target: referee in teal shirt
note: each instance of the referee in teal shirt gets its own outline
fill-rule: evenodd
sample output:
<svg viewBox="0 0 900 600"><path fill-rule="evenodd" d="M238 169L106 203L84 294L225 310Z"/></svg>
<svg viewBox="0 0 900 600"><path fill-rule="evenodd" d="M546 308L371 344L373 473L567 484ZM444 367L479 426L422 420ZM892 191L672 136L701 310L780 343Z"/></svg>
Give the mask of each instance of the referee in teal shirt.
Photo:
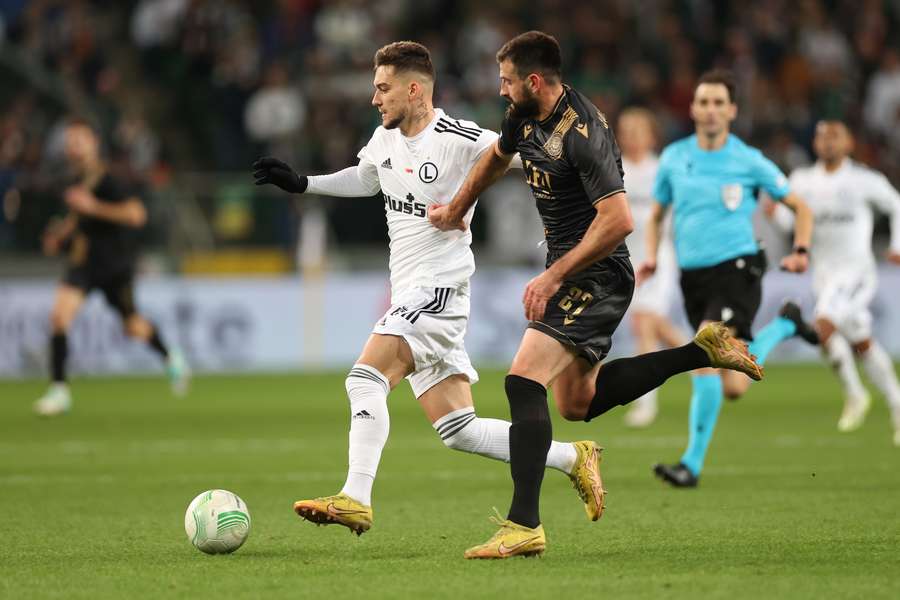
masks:
<svg viewBox="0 0 900 600"><path fill-rule="evenodd" d="M795 334L815 343L815 334L801 318L798 306L786 302L780 315L753 336L750 329L761 300L761 280L766 268L765 256L755 240L752 219L760 189L796 212L793 252L782 260L780 268L797 274L807 270L813 218L809 207L789 189L787 177L769 160L728 131L737 113L734 78L728 71L714 70L702 75L695 90L691 108L696 134L670 144L662 153L654 189L655 203L647 230L647 260L638 268L638 283L654 274L661 226L667 210L673 209L674 238L687 317L697 330L710 321L725 321L739 338L751 341L750 348L761 366L772 348ZM658 477L677 487L696 487L721 406L723 393L733 400L741 396L752 381L742 373L703 369L693 373L688 448L677 465L658 464L653 468Z"/></svg>

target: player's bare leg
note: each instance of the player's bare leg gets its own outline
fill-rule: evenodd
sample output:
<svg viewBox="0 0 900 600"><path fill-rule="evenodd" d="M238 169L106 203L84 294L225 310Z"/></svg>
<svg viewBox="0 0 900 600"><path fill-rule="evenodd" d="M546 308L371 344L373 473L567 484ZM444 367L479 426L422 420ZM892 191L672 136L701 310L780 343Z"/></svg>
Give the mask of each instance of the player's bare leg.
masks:
<svg viewBox="0 0 900 600"><path fill-rule="evenodd" d="M650 352L657 349L659 341L657 332L659 317L652 312L635 310L631 316L631 327L636 339L636 345L639 354ZM633 402L624 416L624 421L627 426L635 428L643 428L649 426L656 418L658 411L657 390L651 390Z"/></svg>
<svg viewBox="0 0 900 600"><path fill-rule="evenodd" d="M63 283L57 287L50 317L51 335L50 345L51 363L51 385L45 393L34 405L35 412L41 416L55 416L70 411L72 403L65 370L68 352L68 342L67 335L72 323L83 305L85 298L84 292L79 288Z"/></svg>
<svg viewBox="0 0 900 600"><path fill-rule="evenodd" d="M894 431L893 441L895 445L900 446L900 385L891 358L875 338L869 337L853 344L853 350L859 357L871 382L882 392L891 414Z"/></svg>
<svg viewBox="0 0 900 600"><path fill-rule="evenodd" d="M742 373L732 371L710 370L701 370L700 374L718 373L722 379L724 395L730 400L735 400L741 398L747 391L753 381L746 375Z"/></svg>
<svg viewBox="0 0 900 600"><path fill-rule="evenodd" d="M191 371L183 354L176 348L167 348L163 342L155 325L139 314L132 312L123 317L123 325L126 335L134 339L144 342L162 358L165 362L166 373L169 379L172 392L175 396L181 397L187 394L190 383Z"/></svg>
<svg viewBox="0 0 900 600"><path fill-rule="evenodd" d="M829 319L820 317L816 319L814 326L818 335L823 354L838 377L844 392L844 405L838 423L838 430L844 432L854 431L862 426L871 405L871 399L862 382L855 364L855 358L853 349L847 340L838 332L833 322Z"/></svg>
<svg viewBox="0 0 900 600"><path fill-rule="evenodd" d="M685 344L688 340L680 329L669 319L665 317L657 315L656 324L656 333L659 340L667 347L674 348Z"/></svg>

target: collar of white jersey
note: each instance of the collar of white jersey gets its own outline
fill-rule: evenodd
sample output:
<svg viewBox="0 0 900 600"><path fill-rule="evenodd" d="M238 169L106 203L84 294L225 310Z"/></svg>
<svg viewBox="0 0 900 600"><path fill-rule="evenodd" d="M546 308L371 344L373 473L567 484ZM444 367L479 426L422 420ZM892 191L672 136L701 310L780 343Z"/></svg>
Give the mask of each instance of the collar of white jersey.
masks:
<svg viewBox="0 0 900 600"><path fill-rule="evenodd" d="M432 130L436 125L439 119L445 116L445 114L443 110L439 108L434 108L434 117L424 129L413 137L401 136L407 143L414 143L420 140Z"/></svg>
<svg viewBox="0 0 900 600"><path fill-rule="evenodd" d="M815 169L822 175L829 177L840 175L852 168L852 159L849 157L845 157L842 161L841 165L834 171L829 171L826 169L823 161L818 160L815 165Z"/></svg>

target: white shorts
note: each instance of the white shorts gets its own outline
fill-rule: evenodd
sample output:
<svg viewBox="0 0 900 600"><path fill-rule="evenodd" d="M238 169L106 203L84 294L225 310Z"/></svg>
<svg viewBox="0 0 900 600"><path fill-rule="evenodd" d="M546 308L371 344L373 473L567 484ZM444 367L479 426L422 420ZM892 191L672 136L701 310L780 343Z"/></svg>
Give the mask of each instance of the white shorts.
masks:
<svg viewBox="0 0 900 600"><path fill-rule="evenodd" d="M877 290L877 273L869 268L858 272L842 271L827 272L815 278L817 300L815 308L815 317L828 319L850 343L858 343L871 337L872 317L869 306Z"/></svg>
<svg viewBox="0 0 900 600"><path fill-rule="evenodd" d="M455 374L464 374L472 385L478 381L478 375L472 366L464 346L464 340L470 309L468 284L454 288L414 287L397 295L392 305L374 327L373 332L377 334L402 336L410 346L415 364L415 371L407 376L415 396L419 397L436 384Z"/></svg>
<svg viewBox="0 0 900 600"><path fill-rule="evenodd" d="M658 255L658 265L654 275L636 287L629 309L631 313L638 312L646 312L665 317L669 316L678 285L678 278L679 272L674 255L674 251L669 251L665 248L660 248Z"/></svg>

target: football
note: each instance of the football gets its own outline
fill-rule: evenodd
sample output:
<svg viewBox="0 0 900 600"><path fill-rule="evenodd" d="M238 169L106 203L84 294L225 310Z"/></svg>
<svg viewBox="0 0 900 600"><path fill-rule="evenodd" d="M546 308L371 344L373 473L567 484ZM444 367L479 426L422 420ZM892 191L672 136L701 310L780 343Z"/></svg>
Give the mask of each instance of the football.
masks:
<svg viewBox="0 0 900 600"><path fill-rule="evenodd" d="M186 510L184 521L187 537L195 547L207 554L219 554L230 553L241 547L248 537L251 526L250 515L246 505L239 496L229 491L216 489L203 492L193 499Z"/></svg>

